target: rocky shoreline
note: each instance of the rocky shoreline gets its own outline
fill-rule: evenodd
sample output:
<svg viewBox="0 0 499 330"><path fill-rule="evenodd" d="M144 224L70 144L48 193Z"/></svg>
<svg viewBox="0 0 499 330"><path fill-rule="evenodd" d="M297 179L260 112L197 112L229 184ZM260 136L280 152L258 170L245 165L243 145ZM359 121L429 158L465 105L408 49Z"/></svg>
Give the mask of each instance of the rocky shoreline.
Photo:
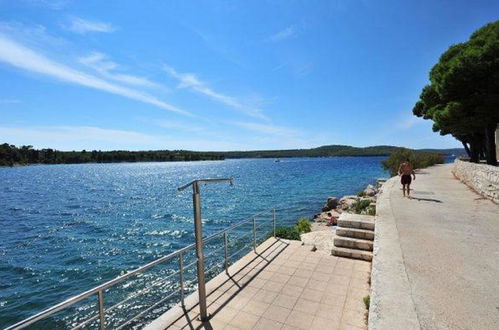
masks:
<svg viewBox="0 0 499 330"><path fill-rule="evenodd" d="M377 195L383 180L378 180L376 187L370 184L362 191L355 195L346 195L340 198L336 197L328 197L326 202L322 209L322 212L314 215L312 226L312 231L316 231L331 230L330 226L336 226L338 218L342 212L351 213L375 215L376 209L375 211Z"/></svg>

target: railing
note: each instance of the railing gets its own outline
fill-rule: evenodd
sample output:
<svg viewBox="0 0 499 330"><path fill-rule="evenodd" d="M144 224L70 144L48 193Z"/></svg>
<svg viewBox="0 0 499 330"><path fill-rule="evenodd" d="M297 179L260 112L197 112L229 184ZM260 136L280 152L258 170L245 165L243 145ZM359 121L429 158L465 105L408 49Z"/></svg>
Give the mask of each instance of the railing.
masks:
<svg viewBox="0 0 499 330"><path fill-rule="evenodd" d="M104 303L104 292L108 289L122 282L127 279L138 275L155 266L166 262L173 259L178 258L178 270L164 278L159 280L166 280L178 275L179 287L179 292L174 291L148 307L144 310L116 326L116 329L121 329L137 320L156 307L174 297L174 295L180 293L180 301L184 307L185 290L185 269L196 264L197 260L187 265L184 265L184 257L187 252L195 248L195 244L191 244L181 249L160 258L94 288L72 297L39 313L6 328L6 330L17 329L22 329L47 318L56 313L66 309L85 299L95 295L97 300L97 314L71 327L74 329L79 329L98 321L99 329L103 330L106 326L106 314L143 293L139 291L118 302L107 308ZM223 267L227 274L231 258L237 255L249 247L245 245L229 256L229 232L239 228L246 224L252 224L252 228L251 232L236 237L239 239L253 233L252 247L255 252L257 245L257 230L266 224L269 220L257 226L257 218L265 214L270 211L266 211L258 214L248 219L235 224L228 228L207 237L203 239L203 245L219 237L223 237L223 247L220 247L206 255L207 257L224 248L224 258ZM270 210L272 217L272 230L266 232L266 234L270 232L275 238L276 220L276 214L275 209ZM214 269L216 265L207 271L209 272Z"/></svg>

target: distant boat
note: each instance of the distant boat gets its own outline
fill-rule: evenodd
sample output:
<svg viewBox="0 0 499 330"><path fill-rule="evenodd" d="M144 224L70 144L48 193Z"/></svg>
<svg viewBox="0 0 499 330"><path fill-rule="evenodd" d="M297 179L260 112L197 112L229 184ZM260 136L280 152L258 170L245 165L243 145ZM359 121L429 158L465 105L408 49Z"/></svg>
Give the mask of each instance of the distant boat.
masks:
<svg viewBox="0 0 499 330"><path fill-rule="evenodd" d="M275 159L274 162L280 162L282 160L279 159Z"/></svg>

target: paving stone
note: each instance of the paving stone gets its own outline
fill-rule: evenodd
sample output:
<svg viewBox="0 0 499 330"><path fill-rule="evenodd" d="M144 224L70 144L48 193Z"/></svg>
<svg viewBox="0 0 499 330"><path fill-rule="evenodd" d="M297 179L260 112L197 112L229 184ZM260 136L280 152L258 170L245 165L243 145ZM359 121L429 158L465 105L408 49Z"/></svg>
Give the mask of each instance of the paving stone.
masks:
<svg viewBox="0 0 499 330"><path fill-rule="evenodd" d="M281 323L285 323L284 322L288 316L290 314L291 310L280 306L274 305L270 305L263 315L264 318L276 321Z"/></svg>
<svg viewBox="0 0 499 330"><path fill-rule="evenodd" d="M302 329L308 329L311 325L315 315L298 311L292 311L288 316L285 322L285 324L286 324Z"/></svg>
<svg viewBox="0 0 499 330"><path fill-rule="evenodd" d="M345 327L363 327L364 311L362 298L368 290L365 285L365 278L369 264L353 260L348 260L332 256L320 251L313 252L296 245L300 242L291 242L292 249L286 255L280 254L274 260L283 261L272 267L266 267L268 256L264 259L251 253L244 257L245 264L233 268L242 270L231 279L223 273L207 284L209 292L216 290L208 296L209 311L213 316L209 325L213 329L263 329L267 330L286 329L319 329L324 330L337 329L340 323ZM173 326L188 329L201 329L207 327L196 320L188 322L184 316L184 321ZM235 278L238 282L248 281L244 278L251 278L247 285L241 289L234 282ZM189 318L195 318L199 310L195 306L189 314ZM174 308L175 314L181 316L184 311ZM163 315L160 319L166 322L168 318ZM148 329L163 329L169 326ZM257 258L256 262L249 258ZM187 300L194 299L190 295ZM309 268L316 268L312 272Z"/></svg>
<svg viewBox="0 0 499 330"><path fill-rule="evenodd" d="M267 310L270 305L269 303L266 303L258 301L251 301L245 306L244 311L245 311L254 315L258 316L262 316L266 310Z"/></svg>
<svg viewBox="0 0 499 330"><path fill-rule="evenodd" d="M268 281L278 282L284 285L291 277L290 275L287 275L279 273L275 273L273 277L269 278Z"/></svg>
<svg viewBox="0 0 499 330"><path fill-rule="evenodd" d="M288 266L286 265L281 265L276 272L281 274L288 275L290 276L294 274L294 273L297 269L298 268Z"/></svg>
<svg viewBox="0 0 499 330"><path fill-rule="evenodd" d="M213 314L213 319L216 320L226 323L230 323L239 311L236 309L229 307L225 306L218 312L214 315Z"/></svg>
<svg viewBox="0 0 499 330"><path fill-rule="evenodd" d="M299 297L295 297L284 294L279 294L273 302L272 304L280 306L285 308L292 309L293 309L294 306L298 298Z"/></svg>
<svg viewBox="0 0 499 330"><path fill-rule="evenodd" d="M339 325L340 325L338 321L316 316L313 320L313 321L310 328L312 330L326 330L324 329L330 330L334 330L339 329Z"/></svg>
<svg viewBox="0 0 499 330"><path fill-rule="evenodd" d="M307 284L309 279L307 278L301 277L294 275L293 275L287 283L288 284L295 286L298 286L303 288L306 287Z"/></svg>
<svg viewBox="0 0 499 330"><path fill-rule="evenodd" d="M300 299L303 299L315 302L320 302L324 294L324 292L320 290L316 290L310 289L309 288L304 290L300 297Z"/></svg>
<svg viewBox="0 0 499 330"><path fill-rule="evenodd" d="M240 311L235 317L229 325L230 325L243 329L250 329L254 327L260 318L260 317L245 311Z"/></svg>
<svg viewBox="0 0 499 330"><path fill-rule="evenodd" d="M315 314L319 309L320 303L307 300L303 300L301 299L296 302L296 303L293 309L294 310L303 312L311 314Z"/></svg>
<svg viewBox="0 0 499 330"><path fill-rule="evenodd" d="M270 330L281 329L283 325L283 323L268 319L264 318L260 318L259 320L253 329L256 330Z"/></svg>
<svg viewBox="0 0 499 330"><path fill-rule="evenodd" d="M274 301L278 294L278 293L261 289L260 291L253 296L252 300L265 303L270 304Z"/></svg>
<svg viewBox="0 0 499 330"><path fill-rule="evenodd" d="M281 291L283 294L294 297L299 297L305 288L291 284L286 284Z"/></svg>
<svg viewBox="0 0 499 330"><path fill-rule="evenodd" d="M285 284L286 283L274 282L269 280L263 287L262 289L274 292L278 292L277 293L281 291Z"/></svg>

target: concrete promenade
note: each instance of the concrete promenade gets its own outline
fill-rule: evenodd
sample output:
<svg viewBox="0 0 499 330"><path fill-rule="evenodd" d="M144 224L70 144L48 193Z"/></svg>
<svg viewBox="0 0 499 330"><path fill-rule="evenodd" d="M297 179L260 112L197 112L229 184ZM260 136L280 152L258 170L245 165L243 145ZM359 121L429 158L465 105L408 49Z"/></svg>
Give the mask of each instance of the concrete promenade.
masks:
<svg viewBox="0 0 499 330"><path fill-rule="evenodd" d="M452 164L433 166L420 172L411 186L413 199L403 198L399 178L392 178L384 185L377 204L376 234L372 278L371 307L369 322L369 329L499 329L499 206L475 193L451 174Z"/></svg>
<svg viewBox="0 0 499 330"><path fill-rule="evenodd" d="M257 253L251 252L231 266L228 271L229 275L222 273L207 283L207 293L208 311L211 315L211 319L203 324L198 319L197 292L187 297L184 308L178 305L167 312L146 327L146 329L263 329L267 330L286 329L327 330L342 329L367 329L365 315L366 311L362 298L369 294L369 286L370 262L340 258L321 251L312 252L309 246L302 246L300 242L270 238L257 248Z"/></svg>

